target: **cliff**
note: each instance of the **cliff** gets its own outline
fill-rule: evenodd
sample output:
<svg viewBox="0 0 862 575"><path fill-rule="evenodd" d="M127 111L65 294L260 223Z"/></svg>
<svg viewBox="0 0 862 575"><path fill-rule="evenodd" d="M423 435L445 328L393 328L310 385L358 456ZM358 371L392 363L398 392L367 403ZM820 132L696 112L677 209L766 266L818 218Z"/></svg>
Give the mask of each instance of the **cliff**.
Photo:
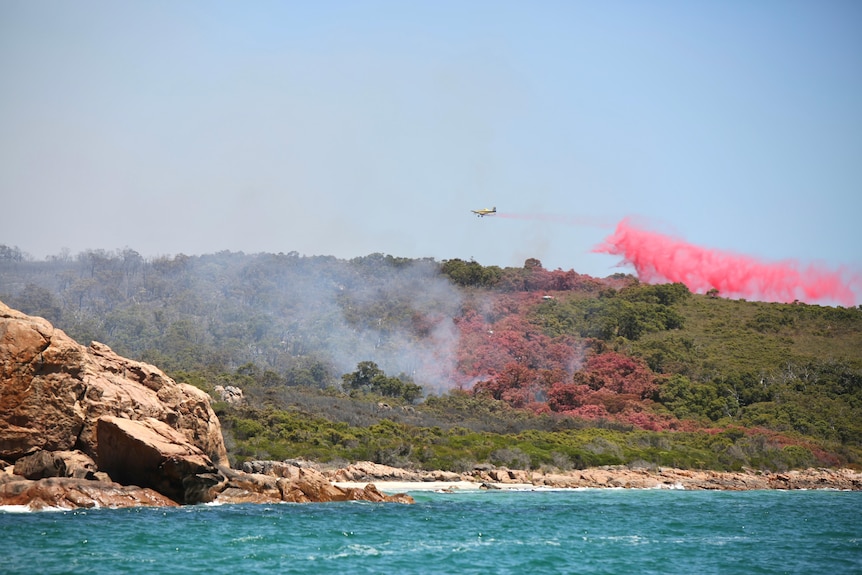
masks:
<svg viewBox="0 0 862 575"><path fill-rule="evenodd" d="M71 507L187 504L214 501L326 501L356 499L405 501L410 498L385 496L374 489L346 490L333 486L322 475L307 471L285 478L266 480L229 468L220 424L206 392L174 381L155 366L121 357L97 341L85 348L42 318L28 316L0 303L0 461L0 504Z"/></svg>

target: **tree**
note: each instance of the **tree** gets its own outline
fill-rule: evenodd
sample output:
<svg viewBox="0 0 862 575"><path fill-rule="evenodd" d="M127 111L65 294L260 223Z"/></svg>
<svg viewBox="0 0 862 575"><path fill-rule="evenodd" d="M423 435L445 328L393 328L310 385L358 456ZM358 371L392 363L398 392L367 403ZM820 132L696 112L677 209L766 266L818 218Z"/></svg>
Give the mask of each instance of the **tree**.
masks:
<svg viewBox="0 0 862 575"><path fill-rule="evenodd" d="M17 246L11 247L0 243L0 262L7 261L16 262L20 262L24 260L24 254Z"/></svg>
<svg viewBox="0 0 862 575"><path fill-rule="evenodd" d="M559 382L552 386L548 393L548 404L553 411L562 412L569 411L584 405L592 391L588 385Z"/></svg>
<svg viewBox="0 0 862 575"><path fill-rule="evenodd" d="M17 298L10 299L9 303L18 309L28 314L42 317L55 324L59 324L61 316L61 306L57 299L51 291L43 287L29 283Z"/></svg>
<svg viewBox="0 0 862 575"><path fill-rule="evenodd" d="M399 377L389 377L372 361L364 361L357 364L357 371L341 376L346 388L355 391L366 391L389 397L399 398L411 403L422 396L422 387L416 384L407 376L403 374Z"/></svg>
<svg viewBox="0 0 862 575"><path fill-rule="evenodd" d="M492 266L484 267L477 262L473 261L468 262L458 259L451 259L443 262L440 267L441 273L447 276L453 283L463 286L474 286L489 287L495 285L499 282L501 275L501 269L496 266Z"/></svg>
<svg viewBox="0 0 862 575"><path fill-rule="evenodd" d="M658 387L653 374L643 360L627 356L613 351L603 353L592 356L587 361L585 370L576 374L583 376L585 383L595 390L603 389L620 394L633 395L643 399L651 398L657 393Z"/></svg>
<svg viewBox="0 0 862 575"><path fill-rule="evenodd" d="M372 380L377 376L385 374L374 361L363 361L357 364L357 370L351 373L342 375L343 384L349 389L358 390L365 388L370 388Z"/></svg>

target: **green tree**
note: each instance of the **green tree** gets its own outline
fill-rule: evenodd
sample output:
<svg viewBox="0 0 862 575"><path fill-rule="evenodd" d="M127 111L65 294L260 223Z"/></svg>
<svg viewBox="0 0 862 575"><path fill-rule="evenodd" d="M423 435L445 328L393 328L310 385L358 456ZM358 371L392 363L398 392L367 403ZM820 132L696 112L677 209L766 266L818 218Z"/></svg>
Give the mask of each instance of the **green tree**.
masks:
<svg viewBox="0 0 862 575"><path fill-rule="evenodd" d="M497 266L490 266L484 267L480 264L472 260L468 262L459 259L445 260L440 267L441 273L447 276L454 283L462 286L491 287L499 283L503 271Z"/></svg>
<svg viewBox="0 0 862 575"><path fill-rule="evenodd" d="M399 377L389 377L372 361L364 361L357 364L357 370L341 377L346 388L353 391L364 391L395 398L399 398L411 403L422 396L422 388L413 382L410 378L403 374Z"/></svg>
<svg viewBox="0 0 862 575"><path fill-rule="evenodd" d="M363 361L358 363L356 371L342 376L342 379L346 388L352 390L358 390L370 388L373 379L378 376L384 375L384 373L374 361Z"/></svg>

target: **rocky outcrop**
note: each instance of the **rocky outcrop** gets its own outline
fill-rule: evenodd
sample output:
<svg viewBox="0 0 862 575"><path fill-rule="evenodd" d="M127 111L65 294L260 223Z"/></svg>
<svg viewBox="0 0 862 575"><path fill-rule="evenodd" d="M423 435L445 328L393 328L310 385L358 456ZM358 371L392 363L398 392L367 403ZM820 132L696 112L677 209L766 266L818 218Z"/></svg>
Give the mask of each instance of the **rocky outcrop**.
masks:
<svg viewBox="0 0 862 575"><path fill-rule="evenodd" d="M511 486L549 488L620 488L645 489L725 490L732 491L763 489L829 489L853 491L862 491L862 472L848 469L811 469L776 472L749 470L734 472L664 468L631 468L623 466L610 466L578 470L549 472L508 469L484 464L478 465L471 472L458 473L406 470L365 461L354 463L343 468L326 471L326 478L338 483L359 484L370 482L458 483L467 482L488 488Z"/></svg>
<svg viewBox="0 0 862 575"><path fill-rule="evenodd" d="M244 403L244 395L242 389L235 386L227 385L229 386L216 385L214 391L218 399L232 405L240 405Z"/></svg>
<svg viewBox="0 0 862 575"><path fill-rule="evenodd" d="M97 423L100 417L108 415L131 420L155 419L163 422L181 433L187 442L197 447L215 462L227 462L227 457L220 426L206 393L187 384L178 384L156 367L121 357L103 344L96 342L85 348L41 318L31 317L11 309L0 302L0 458L14 460L35 450L56 451L77 449L96 459L98 450Z"/></svg>
<svg viewBox="0 0 862 575"><path fill-rule="evenodd" d="M104 482L75 478L61 478L57 477L29 480L19 476L12 476L0 473L0 505L15 505L26 506L34 510L49 508L68 509L102 507L118 508L144 506L166 507L179 505L176 502L153 490L134 486L125 486L111 482Z"/></svg>
<svg viewBox="0 0 862 575"><path fill-rule="evenodd" d="M297 503L316 502L333 502L358 500L376 502L413 503L413 498L405 494L383 494L372 483L361 488L334 486L329 478L312 464L306 462L289 460L284 462L268 461L260 461L248 462L248 468L262 470L264 473L250 473L243 471L221 469L228 479L228 486L215 496L217 502L268 502L281 501Z"/></svg>
<svg viewBox="0 0 862 575"><path fill-rule="evenodd" d="M469 476L447 471L432 471L410 470L393 467L366 461L360 461L342 468L327 472L327 477L331 480L337 482L362 482L385 481L410 482L455 481L470 480Z"/></svg>
<svg viewBox="0 0 862 575"><path fill-rule="evenodd" d="M70 507L85 506L169 505L218 501L338 501L357 499L376 501L406 501L410 498L390 498L373 489L347 490L335 487L315 470L284 471L281 478L245 473L230 469L219 422L204 391L176 382L154 366L123 358L98 341L85 348L45 320L12 310L0 302L0 459L10 463L0 468L0 505L18 505Z"/></svg>
<svg viewBox="0 0 862 575"><path fill-rule="evenodd" d="M766 471L748 470L736 472L727 472L703 470L660 469L632 469L624 467L605 467L559 473L546 473L534 472L529 474L529 482L534 485L561 488L629 488L652 489L657 488L695 490L723 490L730 491L772 489L830 489L854 491L862 490L862 473L847 469L815 469L797 470L780 473Z"/></svg>

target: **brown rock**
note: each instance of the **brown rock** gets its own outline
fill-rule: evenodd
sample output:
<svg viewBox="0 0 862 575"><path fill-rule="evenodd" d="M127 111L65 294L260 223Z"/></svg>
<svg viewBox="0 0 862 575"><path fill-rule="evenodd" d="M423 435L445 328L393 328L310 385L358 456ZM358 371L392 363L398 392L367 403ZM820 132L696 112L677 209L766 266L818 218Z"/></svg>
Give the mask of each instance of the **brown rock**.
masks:
<svg viewBox="0 0 862 575"><path fill-rule="evenodd" d="M28 455L20 458L15 462L14 469L14 474L21 476L27 479L35 480L50 477L66 477L66 468L65 461L51 452L40 450Z"/></svg>
<svg viewBox="0 0 862 575"><path fill-rule="evenodd" d="M280 502L281 498L275 498L259 493L235 487L227 487L217 495L216 502L224 504L237 504L246 503L263 504Z"/></svg>
<svg viewBox="0 0 862 575"><path fill-rule="evenodd" d="M61 458L65 464L67 477L98 480L98 469L92 458L80 451L75 450L73 451L59 451L53 452L55 456Z"/></svg>
<svg viewBox="0 0 862 575"><path fill-rule="evenodd" d="M259 473L249 473L225 467L219 467L219 471L226 480L225 489L218 493L217 500L224 502L224 497L225 491L230 489L259 495L264 499L270 501L278 501L282 500L283 488L279 482L281 481L278 476Z"/></svg>
<svg viewBox="0 0 862 575"><path fill-rule="evenodd" d="M253 461L247 461L242 464L242 471L246 473L251 473L274 476L275 477L285 477L289 478L298 476L299 468L313 465L308 462L287 462L267 460L255 460Z"/></svg>
<svg viewBox="0 0 862 575"><path fill-rule="evenodd" d="M100 470L107 472L112 479L122 484L149 487L180 503L195 503L211 501L214 496L212 489L224 482L211 459L198 448L187 441L184 435L167 424L152 418L136 421L109 416L101 416L98 421L97 431L98 441L98 462Z"/></svg>
<svg viewBox="0 0 862 575"><path fill-rule="evenodd" d="M344 488L333 485L327 475L305 462L293 465L288 462L254 461L243 465L244 469L264 471L259 473L235 470L219 466L220 471L227 479L227 485L216 497L216 501L224 503L231 502L269 502L280 501L296 503L344 501L358 500L378 502L414 503L413 498L404 494L391 495L383 494L375 486L370 484L361 489L357 488ZM391 468L384 466L380 468L366 467L365 462L372 466L378 465L362 461L358 466L367 470L374 469L378 472L387 473ZM341 475L353 476L357 471L351 467Z"/></svg>
<svg viewBox="0 0 862 575"><path fill-rule="evenodd" d="M373 484L367 484L362 490L356 489L348 489L349 500L357 500L375 502L384 502L408 504L412 504L416 502L412 497L404 493L392 494L385 494L379 491L377 487Z"/></svg>
<svg viewBox="0 0 862 575"><path fill-rule="evenodd" d="M346 491L330 483L319 471L307 469L301 469L298 478L285 484L283 499L290 502L320 502L343 501L348 500Z"/></svg>
<svg viewBox="0 0 862 575"><path fill-rule="evenodd" d="M0 482L0 505L24 505L36 510L47 508L61 508L66 509L100 507L116 508L146 506L168 507L178 505L173 501L152 490L120 485L116 483L102 483L83 479L69 478L47 478L34 481L25 479L19 478Z"/></svg>
<svg viewBox="0 0 862 575"><path fill-rule="evenodd" d="M79 451L57 451L51 452L40 450L18 459L13 468L13 474L34 480L49 477L72 477L84 479L96 479L97 468L92 458Z"/></svg>
<svg viewBox="0 0 862 575"><path fill-rule="evenodd" d="M343 468L339 469L330 475L331 479L335 481L424 481L426 478L426 474L400 468L375 463L368 461L360 461Z"/></svg>
<svg viewBox="0 0 862 575"><path fill-rule="evenodd" d="M442 471L438 470L438 471L429 472L426 477L422 478L426 481L435 481L454 482L463 480L465 478L460 474L455 472L447 471Z"/></svg>
<svg viewBox="0 0 862 575"><path fill-rule="evenodd" d="M509 477L508 470L504 469L494 469L487 472L489 477L494 482L508 482L510 478Z"/></svg>
<svg viewBox="0 0 862 575"><path fill-rule="evenodd" d="M186 441L198 447L215 462L226 461L226 453L219 423L204 392L188 385L178 384L154 366L120 357L103 344L96 342L85 348L41 318L28 316L11 309L0 301L0 458L13 460L37 450L54 451L79 450L94 458L97 452L96 423L101 416L108 415L134 419L155 418L181 432Z"/></svg>
<svg viewBox="0 0 862 575"><path fill-rule="evenodd" d="M228 478L227 487L216 496L215 501L225 503L248 502L270 502L281 501L293 503L324 502L339 502L357 500L380 502L414 503L413 498L405 494L389 495L381 493L375 486L370 484L361 489L357 488L343 488L333 485L321 471L308 467L292 467L297 471L291 472L290 477L277 477L270 475L247 473L236 470L221 468L221 472Z"/></svg>
<svg viewBox="0 0 862 575"><path fill-rule="evenodd" d="M753 471L731 472L664 469L653 471L640 469L632 470L620 467L591 469L564 473L534 473L531 479L533 484L557 487L598 487L661 488L695 490L726 490L731 491L761 489L827 489L862 490L862 473L846 469L812 469L777 473Z"/></svg>

